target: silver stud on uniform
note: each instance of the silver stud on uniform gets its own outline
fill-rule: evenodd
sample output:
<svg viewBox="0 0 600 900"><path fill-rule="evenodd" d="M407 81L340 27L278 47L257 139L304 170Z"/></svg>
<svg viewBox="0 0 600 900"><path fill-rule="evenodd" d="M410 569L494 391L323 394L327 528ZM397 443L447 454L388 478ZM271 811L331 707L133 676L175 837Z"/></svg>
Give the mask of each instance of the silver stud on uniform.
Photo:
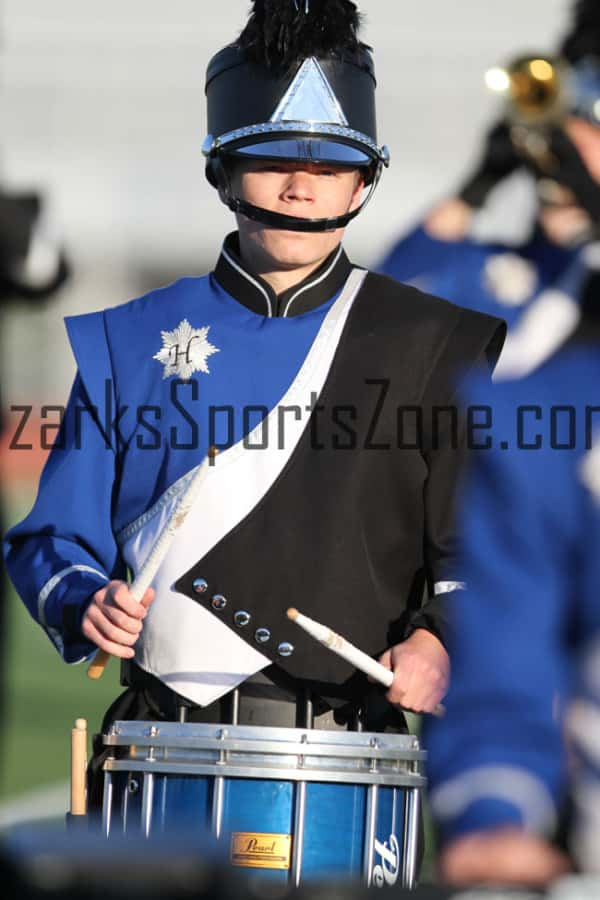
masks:
<svg viewBox="0 0 600 900"><path fill-rule="evenodd" d="M262 627L256 630L255 635L255 639L258 644L263 644L269 641L271 636L270 629Z"/></svg>
<svg viewBox="0 0 600 900"><path fill-rule="evenodd" d="M193 591L198 594L204 594L208 588L208 584L206 580L202 578L198 578L193 581Z"/></svg>
<svg viewBox="0 0 600 900"><path fill-rule="evenodd" d="M241 628L246 626L250 623L251 619L251 615L246 611L240 610L235 613L234 618L234 622L236 626Z"/></svg>
<svg viewBox="0 0 600 900"><path fill-rule="evenodd" d="M211 605L214 610L218 611L222 611L227 605L227 599L223 595L219 594L214 594L211 599Z"/></svg>
<svg viewBox="0 0 600 900"><path fill-rule="evenodd" d="M287 642L283 642L279 644L277 650L278 654L282 657L290 657L294 651L294 647L291 643Z"/></svg>

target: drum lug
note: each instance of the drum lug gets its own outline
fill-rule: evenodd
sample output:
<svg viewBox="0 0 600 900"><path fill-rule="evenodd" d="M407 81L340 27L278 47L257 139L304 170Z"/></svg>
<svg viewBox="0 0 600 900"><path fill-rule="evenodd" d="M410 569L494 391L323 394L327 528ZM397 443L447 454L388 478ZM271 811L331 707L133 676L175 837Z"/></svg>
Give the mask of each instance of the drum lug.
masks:
<svg viewBox="0 0 600 900"><path fill-rule="evenodd" d="M378 762L376 758L372 758L369 771L375 774L378 770ZM379 746L379 742L377 738L371 738L369 744L373 749L377 749Z"/></svg>
<svg viewBox="0 0 600 900"><path fill-rule="evenodd" d="M157 737L160 733L160 729L156 726L153 725L148 728L147 733L148 737ZM151 746L148 749L148 753L146 757L146 761L151 762L155 762L155 747Z"/></svg>

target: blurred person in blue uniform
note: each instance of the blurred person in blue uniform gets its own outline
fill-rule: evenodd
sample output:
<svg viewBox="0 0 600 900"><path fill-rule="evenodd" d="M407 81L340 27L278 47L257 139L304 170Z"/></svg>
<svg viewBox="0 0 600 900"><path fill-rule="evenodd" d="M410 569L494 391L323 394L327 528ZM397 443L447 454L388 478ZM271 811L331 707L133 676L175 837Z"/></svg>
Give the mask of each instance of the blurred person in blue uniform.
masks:
<svg viewBox="0 0 600 900"><path fill-rule="evenodd" d="M34 302L44 300L57 291L67 278L68 272L66 257L48 224L46 205L42 196L34 192L22 193L0 189L0 315L4 314L9 306L18 301ZM3 564L0 568L0 632L4 633L6 609L5 574ZM0 532L4 531L4 518L0 484ZM0 392L0 433L3 426L3 398Z"/></svg>
<svg viewBox="0 0 600 900"><path fill-rule="evenodd" d="M582 871L600 875L600 858L598 852L600 840L600 638L597 633L591 635L581 661L579 672L578 697L569 709L567 720L567 733L573 752L573 762L570 786L573 810L569 843L572 854L578 866ZM589 457L584 473L596 495L600 497L600 443ZM593 543L588 541L588 547Z"/></svg>
<svg viewBox="0 0 600 900"><path fill-rule="evenodd" d="M592 131L600 124L600 83L597 76L600 53L600 8L596 0L577 0L572 30L561 46L559 59L532 56L516 58L506 70L495 69L488 72L488 83L506 96L508 116L489 131L479 165L454 198L444 201L390 251L379 268L396 279L414 284L469 308L504 317L510 330L495 378L522 376L544 361L577 327L581 291L586 275L584 248L594 236L600 202L594 181L600 177L600 154Z"/></svg>
<svg viewBox="0 0 600 900"><path fill-rule="evenodd" d="M585 313L578 331L557 354L527 378L497 385L492 397L487 386L472 381L465 392L469 404L488 405L493 417L490 447L474 454L461 504L463 524L463 566L467 588L454 602L450 645L453 667L446 719L427 728L432 807L441 840L440 868L442 876L452 883L489 882L545 884L570 867L570 860L555 844L561 823L570 833L569 848L572 859L587 870L598 871L597 850L600 831L596 830L590 843L590 800L598 797L599 711L577 702L578 727L565 742L570 709L578 698L589 696L590 672L596 672L595 703L600 702L597 673L585 660L591 644L597 649L600 632L600 404L600 252L588 256L589 269L583 295ZM586 745L592 744L596 770L594 775ZM575 750L583 761L576 767L568 755ZM575 799L575 826L569 821L573 795ZM587 812L585 819L577 813L577 806Z"/></svg>
<svg viewBox="0 0 600 900"><path fill-rule="evenodd" d="M433 298L352 265L341 246L344 230L370 196L389 157L376 138L373 58L358 38L359 12L349 0L295 2L256 1L241 37L212 58L207 71L208 135L204 146L209 180L236 218L238 230L226 238L214 272L202 278L187 278L119 307L66 321L79 368L60 434L42 476L38 498L30 515L9 533L6 544L8 570L27 607L68 663L80 662L100 648L124 660L127 689L106 718L232 721L232 692L240 685L239 723L296 726L314 709L319 727L337 727L334 711L350 707L345 724L354 722L368 688L353 668L300 632L285 616L289 605L339 626L368 652L381 657L397 676L388 696L391 702L422 711L433 710L445 691L448 667L442 597L461 586L454 565L452 499L462 455L450 438L397 450L397 407L444 406L451 402L455 370L495 364L504 335L503 322ZM221 451L178 535L141 605L129 594L126 572L138 573L179 498L212 446ZM366 728L406 727L397 710L380 695L378 711L364 720Z"/></svg>

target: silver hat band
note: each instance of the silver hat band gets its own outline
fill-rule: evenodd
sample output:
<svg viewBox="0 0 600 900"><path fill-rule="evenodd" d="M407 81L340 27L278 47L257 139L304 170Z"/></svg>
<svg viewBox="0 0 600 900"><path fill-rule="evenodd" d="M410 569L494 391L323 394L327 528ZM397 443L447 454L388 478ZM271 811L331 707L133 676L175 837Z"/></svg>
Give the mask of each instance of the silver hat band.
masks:
<svg viewBox="0 0 600 900"><path fill-rule="evenodd" d="M245 138L251 138L258 135L272 135L285 133L335 137L347 140L364 147L371 151L373 157L387 166L390 158L388 149L385 145L380 148L367 134L342 126L318 122L296 121L263 123L247 126L228 132L216 138L209 134L204 142L202 150L207 157L213 152L224 149L229 145Z"/></svg>

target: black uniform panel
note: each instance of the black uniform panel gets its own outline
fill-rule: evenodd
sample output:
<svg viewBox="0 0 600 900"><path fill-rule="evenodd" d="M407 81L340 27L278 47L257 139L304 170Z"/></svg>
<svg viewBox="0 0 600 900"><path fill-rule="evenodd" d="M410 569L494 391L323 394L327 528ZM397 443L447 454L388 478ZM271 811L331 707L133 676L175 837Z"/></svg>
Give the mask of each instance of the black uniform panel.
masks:
<svg viewBox="0 0 600 900"><path fill-rule="evenodd" d="M248 641L256 643L258 629L263 640L259 649L295 677L340 684L352 675L351 667L303 633L285 617L290 605L335 629L370 654L377 654L422 626L444 637L443 611L435 599L421 607L424 581L457 580L451 509L453 489L464 452L460 430L431 428L433 410L452 403L457 374L489 356L498 356L504 330L500 320L468 311L380 276L369 274L352 308L327 379L304 434L279 478L253 511L176 584L177 590L200 602ZM216 611L210 604L214 594L224 595L228 604ZM203 577L209 585L204 594L194 593L193 581Z"/></svg>

